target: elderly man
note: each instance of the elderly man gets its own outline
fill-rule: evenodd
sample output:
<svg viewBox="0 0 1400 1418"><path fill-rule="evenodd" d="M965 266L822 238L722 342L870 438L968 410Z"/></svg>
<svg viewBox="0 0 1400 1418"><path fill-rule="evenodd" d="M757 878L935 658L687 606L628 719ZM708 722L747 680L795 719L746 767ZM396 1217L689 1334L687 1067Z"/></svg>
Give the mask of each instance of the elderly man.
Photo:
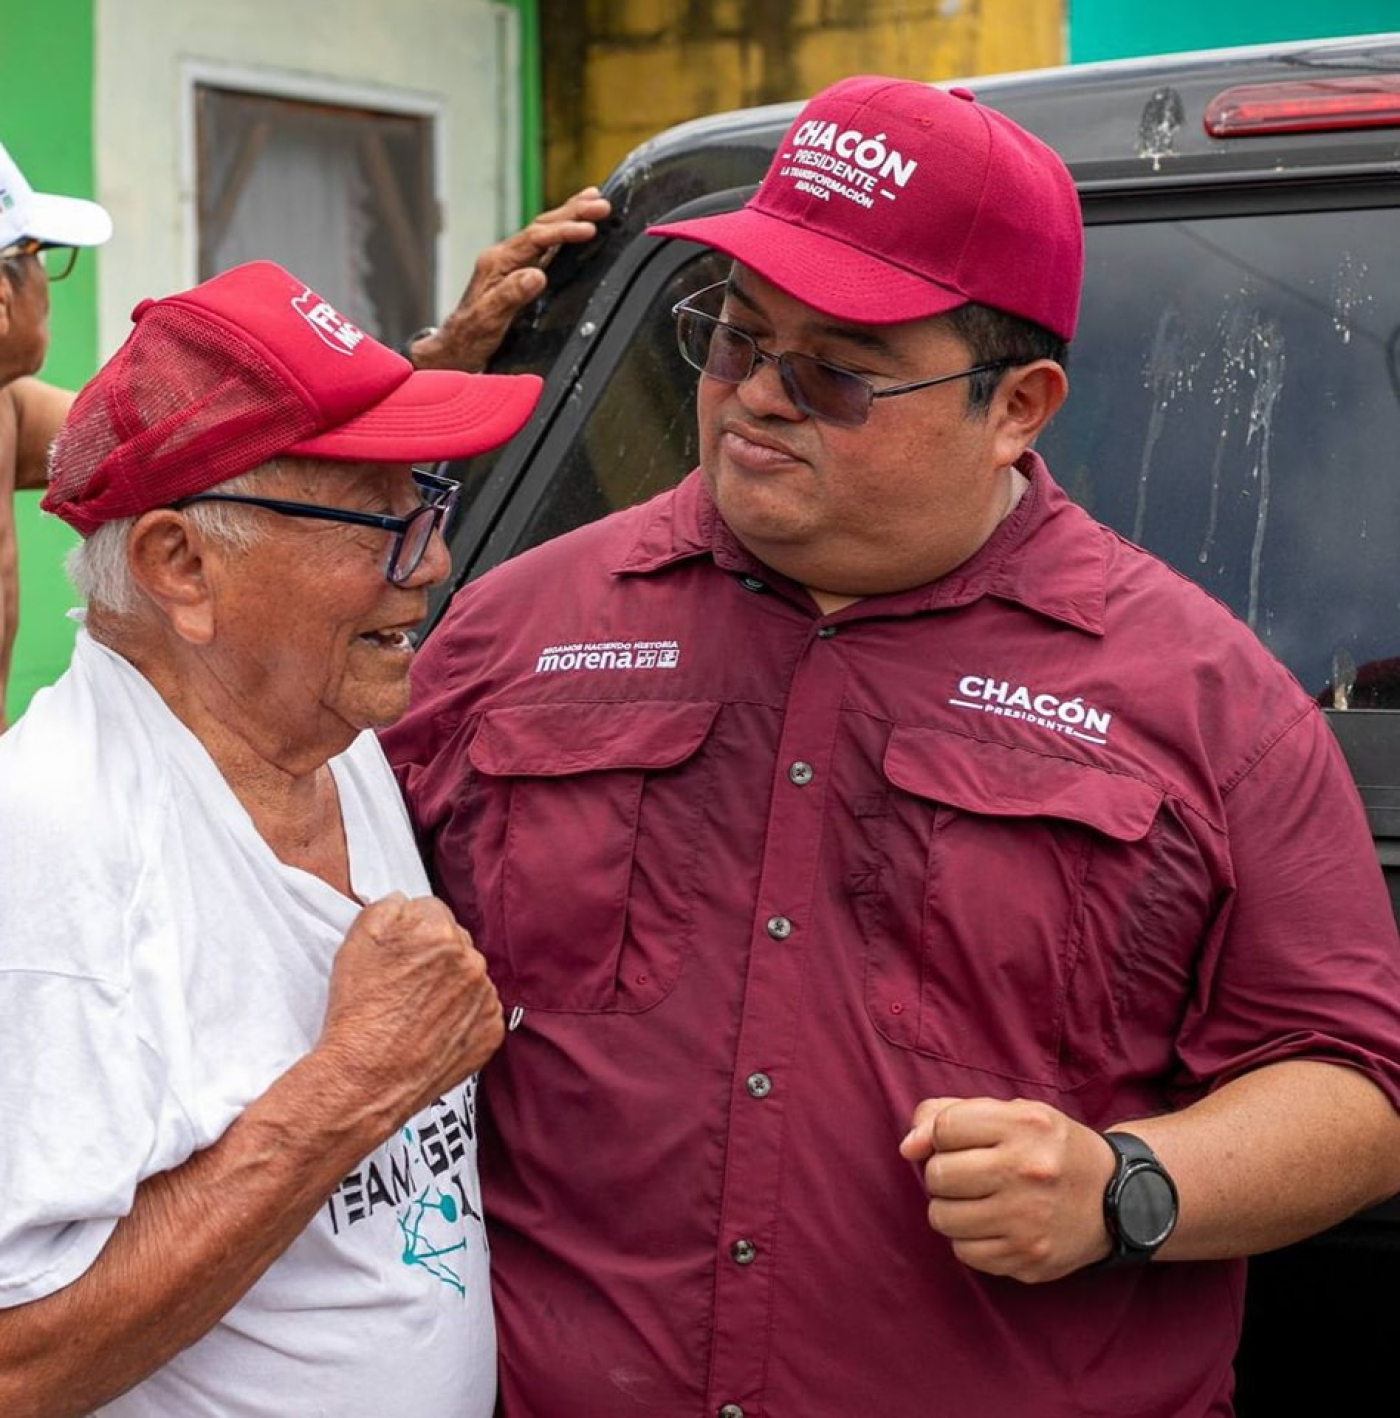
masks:
<svg viewBox="0 0 1400 1418"><path fill-rule="evenodd" d="M83 535L70 568L88 606L70 670L0 740L0 833L8 858L0 895L0 1413L14 1417L393 1413L485 1418L494 1407L495 1351L475 1155L474 1076L504 1036L498 999L469 937L428 890L397 792L373 733L406 707L414 628L449 565L441 531L456 485L415 465L493 448L519 429L538 397L537 379L414 370L278 266L257 262L136 310L129 340L79 395L55 448L45 505Z"/></svg>
<svg viewBox="0 0 1400 1418"><path fill-rule="evenodd" d="M1093 521L1065 497L1032 445L1065 396L1064 352L1077 318L1083 232L1073 181L1051 150L968 94L860 77L820 93L802 110L747 207L662 229L731 256L729 279L677 307L680 350L699 371L700 469L670 493L538 548L463 588L414 668L414 707L385 737L440 890L478 940L517 1028L484 1082L482 1177L493 1242L505 1414L877 1415L881 1418L1225 1418L1247 1254L1285 1243L1400 1188L1400 945L1362 812L1322 715L1244 627L1193 586Z"/></svg>
<svg viewBox="0 0 1400 1418"><path fill-rule="evenodd" d="M111 235L112 223L105 209L87 200L34 191L4 146L0 144L0 731L5 727L5 693L18 624L18 580L13 498L15 488L39 488L44 484L48 447L72 401L71 394L31 377L42 367L48 347L49 284L69 275L81 247L102 245Z"/></svg>

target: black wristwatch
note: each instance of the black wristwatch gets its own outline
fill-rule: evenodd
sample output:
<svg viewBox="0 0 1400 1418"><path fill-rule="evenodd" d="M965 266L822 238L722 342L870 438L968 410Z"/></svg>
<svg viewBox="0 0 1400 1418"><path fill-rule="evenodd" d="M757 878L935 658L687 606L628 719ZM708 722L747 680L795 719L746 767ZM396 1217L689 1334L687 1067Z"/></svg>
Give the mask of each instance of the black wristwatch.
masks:
<svg viewBox="0 0 1400 1418"><path fill-rule="evenodd" d="M1178 1214L1178 1194L1170 1176L1146 1142L1127 1132L1112 1131L1101 1134L1116 1154L1116 1168L1104 1191L1103 1210L1105 1224L1114 1248L1100 1264L1106 1268L1146 1264L1174 1230Z"/></svg>

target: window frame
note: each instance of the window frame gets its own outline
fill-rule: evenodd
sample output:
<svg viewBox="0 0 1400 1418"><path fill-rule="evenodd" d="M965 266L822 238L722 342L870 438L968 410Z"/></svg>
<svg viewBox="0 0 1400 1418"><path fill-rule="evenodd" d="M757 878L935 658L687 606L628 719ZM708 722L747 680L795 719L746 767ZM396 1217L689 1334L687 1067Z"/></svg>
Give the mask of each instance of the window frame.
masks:
<svg viewBox="0 0 1400 1418"><path fill-rule="evenodd" d="M450 156L446 145L448 110L443 99L393 86L383 87L322 76L242 65L188 59L181 64L182 113L180 198L183 259L191 286L199 279L202 238L200 227L199 116L201 88L213 88L256 97L324 107L376 112L422 120L428 125L432 276L425 289L430 310L437 313L449 305L445 275L449 256L443 215L450 183Z"/></svg>

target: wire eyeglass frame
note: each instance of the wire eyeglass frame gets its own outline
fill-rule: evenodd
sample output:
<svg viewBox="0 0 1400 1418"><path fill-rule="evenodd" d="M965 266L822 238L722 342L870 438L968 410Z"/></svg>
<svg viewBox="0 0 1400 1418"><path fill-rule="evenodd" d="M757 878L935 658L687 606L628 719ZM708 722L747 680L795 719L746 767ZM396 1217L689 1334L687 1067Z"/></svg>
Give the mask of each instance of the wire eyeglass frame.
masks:
<svg viewBox="0 0 1400 1418"><path fill-rule="evenodd" d="M809 355L787 351L773 354L760 348L756 339L745 330L694 306L728 284L721 280L687 297L672 307L680 353L690 367L723 383L737 385L748 381L763 362L775 364L786 396L802 414L844 428L861 427L869 417L874 401L1009 367L1017 362L1008 358L990 361L948 374L879 388L864 376Z"/></svg>

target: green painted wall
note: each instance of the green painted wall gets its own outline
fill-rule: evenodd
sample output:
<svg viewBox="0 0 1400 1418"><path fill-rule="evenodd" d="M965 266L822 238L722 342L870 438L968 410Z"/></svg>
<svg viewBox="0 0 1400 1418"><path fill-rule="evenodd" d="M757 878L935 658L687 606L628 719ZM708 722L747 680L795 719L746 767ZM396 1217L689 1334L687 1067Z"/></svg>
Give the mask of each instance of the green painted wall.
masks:
<svg viewBox="0 0 1400 1418"><path fill-rule="evenodd" d="M94 0L47 0L41 5L6 5L3 24L4 78L0 86L0 137L35 188L75 196L94 196L92 125ZM21 712L35 689L54 680L68 664L75 629L63 614L75 601L62 569L63 556L76 539L58 520L39 513L37 492L16 494L20 569L20 627L6 703L11 718ZM51 290L51 348L43 377L75 389L91 375L97 362L96 261L93 253L83 253L73 274Z"/></svg>
<svg viewBox="0 0 1400 1418"><path fill-rule="evenodd" d="M1128 4L1121 0L1067 0L1069 59L1078 62L1290 39L1322 38L1400 30L1400 0L1336 0L1324 5L1315 0L1236 0L1188 3L1184 0L1168 6L1148 7Z"/></svg>
<svg viewBox="0 0 1400 1418"><path fill-rule="evenodd" d="M505 0L517 13L519 28L519 70L521 129L521 208L519 219L522 225L528 223L543 208L543 178L544 156L543 113L539 0Z"/></svg>

